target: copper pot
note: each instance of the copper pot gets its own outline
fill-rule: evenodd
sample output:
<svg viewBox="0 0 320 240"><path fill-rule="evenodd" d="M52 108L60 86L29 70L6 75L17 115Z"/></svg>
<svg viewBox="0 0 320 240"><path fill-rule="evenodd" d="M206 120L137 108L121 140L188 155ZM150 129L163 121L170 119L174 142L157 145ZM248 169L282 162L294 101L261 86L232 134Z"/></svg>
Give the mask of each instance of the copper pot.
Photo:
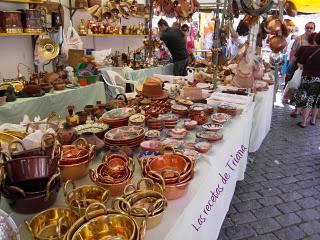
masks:
<svg viewBox="0 0 320 240"><path fill-rule="evenodd" d="M91 169L89 171L89 176L92 181L99 186L109 190L111 194L111 196L119 196L123 194L123 191L126 186L126 185L130 183L133 177L133 173L134 171L129 169L129 173L127 178L123 181L119 183L106 183L101 180L101 178L99 178L97 173L95 170Z"/></svg>
<svg viewBox="0 0 320 240"><path fill-rule="evenodd" d="M274 36L270 39L269 43L270 49L275 53L281 52L287 45L287 43L285 37L281 36Z"/></svg>
<svg viewBox="0 0 320 240"><path fill-rule="evenodd" d="M6 176L8 180L12 184L30 180L40 179L47 178L53 175L57 170L58 164L57 159L47 156L30 156L30 157L11 159L13 160L8 160L7 157L4 157L4 162L3 164Z"/></svg>
<svg viewBox="0 0 320 240"><path fill-rule="evenodd" d="M60 181L53 181L59 177L59 174L55 174L48 183L45 193L37 194L29 196L26 196L24 192L19 191L15 194L9 193L5 190L4 186L1 186L1 192L4 197L7 201L10 207L15 211L19 213L26 214L30 214L42 211L48 208L56 201L60 186Z"/></svg>
<svg viewBox="0 0 320 240"><path fill-rule="evenodd" d="M1 11L0 14L0 28L1 32L12 33L22 33L23 31L21 17L21 11Z"/></svg>
<svg viewBox="0 0 320 240"><path fill-rule="evenodd" d="M76 164L87 161L89 159L93 159L95 156L95 147L92 146L94 145L88 145L87 141L83 138L80 138L75 141L73 145L66 145L62 146L61 159L59 160L59 164L62 165L67 165Z"/></svg>
<svg viewBox="0 0 320 240"><path fill-rule="evenodd" d="M24 9L22 13L22 23L24 30L24 32L29 33L41 33L42 31L41 19L42 15L40 10L36 9Z"/></svg>

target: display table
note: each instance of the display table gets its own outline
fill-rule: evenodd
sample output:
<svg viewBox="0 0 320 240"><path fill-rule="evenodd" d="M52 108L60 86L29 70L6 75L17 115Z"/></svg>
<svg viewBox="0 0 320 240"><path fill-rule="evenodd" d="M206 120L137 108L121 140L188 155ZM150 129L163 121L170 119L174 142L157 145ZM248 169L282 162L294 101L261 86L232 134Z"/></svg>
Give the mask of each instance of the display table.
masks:
<svg viewBox="0 0 320 240"><path fill-rule="evenodd" d="M267 135L270 129L272 116L273 107L274 85L269 86L269 87L268 91L260 92L257 93L255 99L254 117L252 122L252 126L250 139L249 152L256 152L260 147L263 141Z"/></svg>
<svg viewBox="0 0 320 240"><path fill-rule="evenodd" d="M243 179L244 174L246 167L250 132L252 123L252 119L255 103L251 103L247 109L241 115L234 118L228 123L227 122L222 130L224 136L224 140L214 144L208 154L198 161L196 165L194 177L190 184L187 194L180 199L169 201L167 209L160 224L156 228L148 230L146 234L146 240L175 240L182 239L186 240L203 239L208 239L212 240L217 239L221 226L228 211L230 203L232 199L237 180ZM29 219L34 215L23 215L12 212L8 206L6 201L2 199L0 208L7 212L11 215L18 226L21 224L20 230L22 239L32 239L30 234L23 223L24 219ZM58 199L53 207L66 207L64 200L62 187L59 193ZM135 158L136 163L135 174L133 182L137 182L141 176L141 171ZM84 184L92 184L88 176L75 182L77 186ZM93 168L100 163L103 155L101 154L94 161L92 165ZM193 131L187 140L191 140L195 137Z"/></svg>
<svg viewBox="0 0 320 240"><path fill-rule="evenodd" d="M96 101L106 102L106 98L104 84L103 82L99 82L85 87L81 87L73 89L68 89L61 91L56 91L52 93L47 94L41 97L29 98L19 98L14 102L7 103L0 107L0 124L7 123L18 123L22 121L24 115L26 114L32 119L36 116L40 115L41 119L46 118L52 111L57 112L63 119L68 113L67 109L66 107L71 104L76 106L76 111L83 110L84 106L88 104L96 104Z"/></svg>
<svg viewBox="0 0 320 240"><path fill-rule="evenodd" d="M172 75L173 73L173 64L168 64L166 65L155 67L137 70L130 70L125 72L124 75L127 79L141 83L143 83L145 78L148 77L155 75L153 74L168 75Z"/></svg>

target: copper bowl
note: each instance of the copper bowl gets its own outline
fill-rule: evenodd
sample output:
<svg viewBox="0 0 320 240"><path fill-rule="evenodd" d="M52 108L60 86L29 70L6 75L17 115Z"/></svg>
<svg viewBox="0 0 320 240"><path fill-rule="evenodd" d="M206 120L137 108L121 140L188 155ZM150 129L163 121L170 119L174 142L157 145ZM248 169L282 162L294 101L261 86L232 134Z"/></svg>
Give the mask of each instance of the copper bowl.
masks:
<svg viewBox="0 0 320 240"><path fill-rule="evenodd" d="M282 36L273 36L270 40L269 45L271 50L275 53L281 52L287 45L286 38Z"/></svg>
<svg viewBox="0 0 320 240"><path fill-rule="evenodd" d="M59 160L59 164L66 165L75 164L80 163L86 161L90 158L92 158L93 157L89 155L89 150L72 145L63 145L62 148L61 159Z"/></svg>
<svg viewBox="0 0 320 240"><path fill-rule="evenodd" d="M124 189L126 186L126 185L130 183L133 177L133 173L134 171L129 169L129 174L127 178L123 181L119 183L115 183L111 184L103 182L101 180L98 176L97 172L95 170L91 169L89 171L89 176L91 180L92 181L99 186L109 190L111 194L111 196L119 196L123 194Z"/></svg>
<svg viewBox="0 0 320 240"><path fill-rule="evenodd" d="M32 156L30 157L18 158L10 160L5 160L3 164L6 177L11 184L32 180L39 179L48 178L57 172L58 167L58 163L57 159L52 158L48 156ZM6 159L6 157L2 158Z"/></svg>

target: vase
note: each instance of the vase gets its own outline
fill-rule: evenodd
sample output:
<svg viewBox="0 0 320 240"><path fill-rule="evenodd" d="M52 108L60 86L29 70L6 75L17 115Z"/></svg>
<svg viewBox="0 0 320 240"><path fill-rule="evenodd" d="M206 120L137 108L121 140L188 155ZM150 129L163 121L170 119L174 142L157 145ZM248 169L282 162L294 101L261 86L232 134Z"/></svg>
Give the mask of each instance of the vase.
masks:
<svg viewBox="0 0 320 240"><path fill-rule="evenodd" d="M67 122L63 124L63 128L60 128L57 133L57 137L59 142L63 145L69 145L78 138L78 134L76 130L68 123Z"/></svg>

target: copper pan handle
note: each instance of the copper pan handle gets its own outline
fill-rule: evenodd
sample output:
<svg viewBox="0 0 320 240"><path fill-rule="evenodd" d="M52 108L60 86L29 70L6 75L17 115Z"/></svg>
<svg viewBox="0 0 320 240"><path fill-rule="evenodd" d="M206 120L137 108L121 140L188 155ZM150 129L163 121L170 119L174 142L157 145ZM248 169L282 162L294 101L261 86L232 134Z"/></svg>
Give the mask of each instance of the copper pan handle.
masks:
<svg viewBox="0 0 320 240"><path fill-rule="evenodd" d="M161 154L163 155L164 154L166 150L171 150L171 153L175 153L176 152L173 146L174 145L168 144L166 145L164 145L161 150L162 151Z"/></svg>
<svg viewBox="0 0 320 240"><path fill-rule="evenodd" d="M57 226L56 227L56 232L59 240L63 238L62 231L62 226L63 222L64 222L68 223L66 222L66 218L67 217L63 216L59 219Z"/></svg>
<svg viewBox="0 0 320 240"><path fill-rule="evenodd" d="M101 201L102 203L106 203L108 200L110 196L110 191L109 190L105 190L103 194L102 193Z"/></svg>
<svg viewBox="0 0 320 240"><path fill-rule="evenodd" d="M172 173L175 175L175 179L176 177L178 184L181 180L181 176L179 172L175 170L167 169L163 169L161 172L161 174L164 179L165 182L166 176L167 174Z"/></svg>
<svg viewBox="0 0 320 240"><path fill-rule="evenodd" d="M159 172L154 171L150 171L146 173L149 174L150 174L158 178L161 183L158 183L162 186L162 190L165 190L165 181L161 174L157 173Z"/></svg>
<svg viewBox="0 0 320 240"><path fill-rule="evenodd" d="M143 208L141 209L144 210L145 210L147 214L141 223L139 230L139 239L142 240L144 239L146 233L147 225L147 220L149 216L148 211Z"/></svg>
<svg viewBox="0 0 320 240"><path fill-rule="evenodd" d="M89 177L95 184L97 180L97 178L96 173L94 169L89 169Z"/></svg>
<svg viewBox="0 0 320 240"><path fill-rule="evenodd" d="M135 186L134 185L130 183L131 184L126 185L124 189L124 195L127 196L133 193L137 190ZM131 191L128 189L132 188L132 190Z"/></svg>
<svg viewBox="0 0 320 240"><path fill-rule="evenodd" d="M129 158L126 164L126 165L129 169L131 165L131 169L134 173L135 167L135 163L132 158Z"/></svg>
<svg viewBox="0 0 320 240"><path fill-rule="evenodd" d="M26 196L25 192L21 188L14 186L10 186L6 187L8 190L21 194L21 195L24 199Z"/></svg>
<svg viewBox="0 0 320 240"><path fill-rule="evenodd" d="M129 213L131 212L131 208L132 208L130 203L125 199L121 197L119 197L115 198L112 202L111 207L112 205L112 209L117 210L118 210L122 213L124 214L128 214L124 211L120 209L122 208L118 207L118 209L116 209L116 204L117 202L119 206L121 202L122 203L124 203L125 204L127 208Z"/></svg>
<svg viewBox="0 0 320 240"><path fill-rule="evenodd" d="M34 233L33 235L33 231L30 224L28 220L24 220L24 222L27 227L27 228L30 232L33 238L35 238Z"/></svg>
<svg viewBox="0 0 320 240"><path fill-rule="evenodd" d="M0 152L2 160L4 163L13 159L11 157L8 153L4 152Z"/></svg>
<svg viewBox="0 0 320 240"><path fill-rule="evenodd" d="M137 190L141 190L141 184L144 183L145 183L145 186L147 190L149 185L150 186L152 187L150 188L154 188L154 184L155 184L153 180L149 178L143 177L145 178L142 178L138 181L137 186Z"/></svg>
<svg viewBox="0 0 320 240"><path fill-rule="evenodd" d="M158 209L156 208L163 203L164 206L163 209L166 209L168 204L167 200L163 198L159 199L158 199L152 204L154 205L152 205L154 209ZM153 213L152 214L153 216Z"/></svg>
<svg viewBox="0 0 320 240"><path fill-rule="evenodd" d="M13 140L15 141L10 142L8 146L8 153L10 157L12 154L16 149L14 150L13 144L14 146L14 144L16 145L20 145L22 147L23 151L26 151L26 149L22 142L23 141L17 140Z"/></svg>
<svg viewBox="0 0 320 240"><path fill-rule="evenodd" d="M106 213L107 209L106 207L103 203L97 202L95 202L91 204L86 208L85 213L85 219L87 222L90 218L89 216L90 212L94 211L91 209L99 208L103 209Z"/></svg>
<svg viewBox="0 0 320 240"><path fill-rule="evenodd" d="M97 146L93 145L90 147L89 154L89 161L93 160L95 158L96 154L96 147Z"/></svg>
<svg viewBox="0 0 320 240"><path fill-rule="evenodd" d="M47 184L46 189L46 194L44 200L44 201L48 201L50 196L50 189L53 182L55 180L60 178L60 172L59 172L55 174L50 178L50 179Z"/></svg>
<svg viewBox="0 0 320 240"><path fill-rule="evenodd" d="M48 117L47 120L48 125L50 123L52 123L52 119L54 118L56 119L56 123L59 127L60 126L61 120L61 119L58 113L54 112L51 112ZM48 126L47 127L48 129Z"/></svg>
<svg viewBox="0 0 320 240"><path fill-rule="evenodd" d="M79 138L75 140L72 144L79 148L89 149L88 148L88 141L87 143L86 139L82 138Z"/></svg>
<svg viewBox="0 0 320 240"><path fill-rule="evenodd" d="M52 133L45 133L42 135L41 142L41 148L43 151L44 149L45 151L46 141L51 138L53 139L53 145L55 144L56 140L56 136Z"/></svg>
<svg viewBox="0 0 320 240"><path fill-rule="evenodd" d="M64 192L64 196L65 198L68 194L69 196L69 193L75 189L75 183L71 180L67 180L67 181L64 185L64 189L63 187ZM68 186L70 186L71 184L72 190L68 191L67 188L68 190Z"/></svg>

